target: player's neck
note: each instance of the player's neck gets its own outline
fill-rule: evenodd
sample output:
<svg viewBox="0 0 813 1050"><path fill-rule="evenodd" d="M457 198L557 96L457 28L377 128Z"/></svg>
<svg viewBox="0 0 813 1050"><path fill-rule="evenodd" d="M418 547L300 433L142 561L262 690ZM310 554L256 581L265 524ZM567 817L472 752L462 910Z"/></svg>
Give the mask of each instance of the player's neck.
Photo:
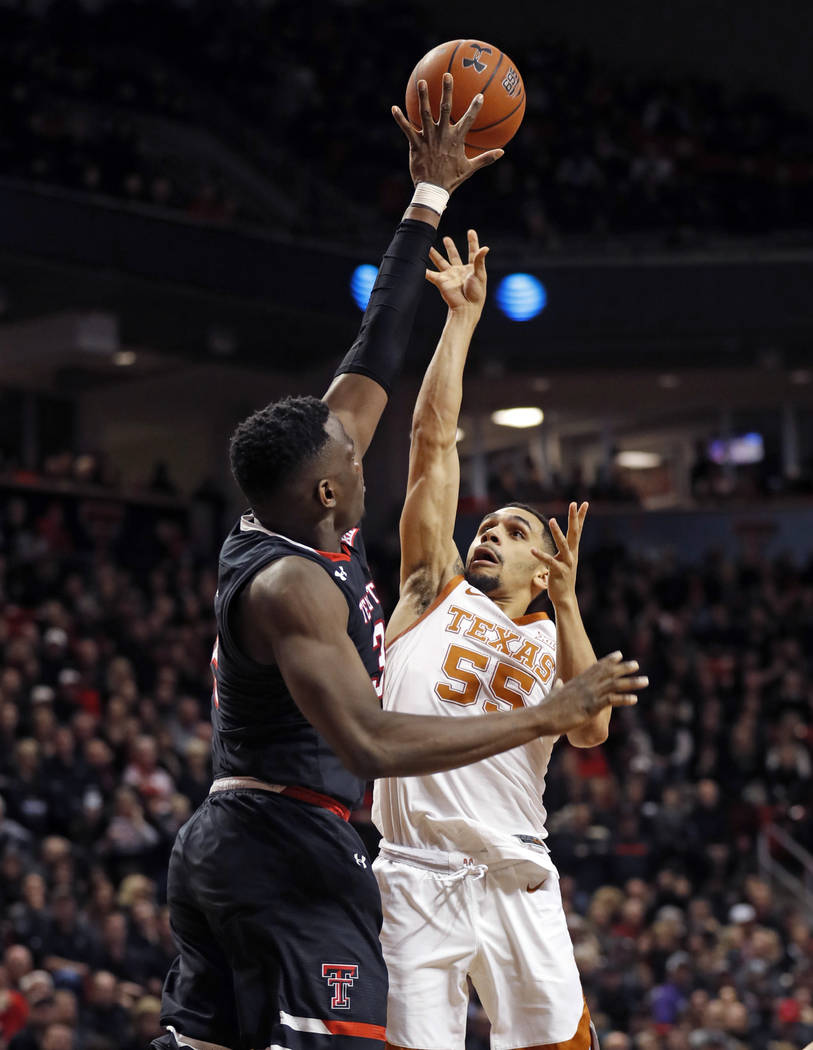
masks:
<svg viewBox="0 0 813 1050"><path fill-rule="evenodd" d="M316 549L329 552L338 553L342 553L341 538L342 532L338 532L332 520L329 523L325 522L321 522L314 531L315 542L312 544Z"/></svg>
<svg viewBox="0 0 813 1050"><path fill-rule="evenodd" d="M341 553L341 537L344 531L338 531L332 517L310 522L304 521L300 518L296 520L289 520L283 515L263 515L255 509L255 516L261 525L269 531L282 535L291 540L322 551Z"/></svg>
<svg viewBox="0 0 813 1050"><path fill-rule="evenodd" d="M530 601L525 596L507 595L502 595L497 593L489 595L491 599L509 619L516 620L524 615Z"/></svg>

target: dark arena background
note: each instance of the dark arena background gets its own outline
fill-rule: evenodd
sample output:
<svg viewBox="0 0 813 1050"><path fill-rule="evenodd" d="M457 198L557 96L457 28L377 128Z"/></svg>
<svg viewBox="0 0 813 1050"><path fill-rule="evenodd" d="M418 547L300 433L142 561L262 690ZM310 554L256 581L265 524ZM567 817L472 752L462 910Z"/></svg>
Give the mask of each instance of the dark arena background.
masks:
<svg viewBox="0 0 813 1050"><path fill-rule="evenodd" d="M584 752L557 745L546 790L550 836L587 1001L606 1050L799 1050L813 1038L813 94L809 59L813 8L796 0L697 0L505 4L335 0L0 0L0 902L0 1047L12 1050L137 1050L160 1033L158 996L174 949L164 900L172 837L209 790L211 658L217 549L241 504L226 463L228 433L247 412L286 392L321 393L358 327L372 272L411 194L404 140L389 115L417 58L439 41L479 34L507 49L525 77L527 117L503 160L456 192L441 229L458 238L472 225L490 247L488 304L470 356L461 423L461 544L484 507L519 497L562 517L571 498L591 500L579 569L579 599L595 650L635 656L652 681L637 707L615 713L607 744ZM366 538L385 607L397 596L398 512L405 485L411 407L444 314L427 288L401 381L368 457ZM466 1047L486 1050L489 1024L473 995ZM534 408L521 427L495 423L495 411ZM372 852L377 838L365 808L352 816Z"/></svg>

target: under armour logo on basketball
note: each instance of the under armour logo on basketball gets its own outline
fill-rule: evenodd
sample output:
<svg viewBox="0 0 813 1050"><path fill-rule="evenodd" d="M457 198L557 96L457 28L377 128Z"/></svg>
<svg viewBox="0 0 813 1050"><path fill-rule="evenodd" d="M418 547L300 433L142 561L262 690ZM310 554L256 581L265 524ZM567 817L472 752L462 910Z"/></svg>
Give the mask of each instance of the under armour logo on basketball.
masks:
<svg viewBox="0 0 813 1050"><path fill-rule="evenodd" d="M340 567L334 571L334 576L343 581L347 580L347 574L343 567Z"/></svg>
<svg viewBox="0 0 813 1050"><path fill-rule="evenodd" d="M350 1009L349 991L358 976L358 964L337 964L323 963L321 972L323 978L327 980L328 985L332 988L333 994L330 1005L334 1009Z"/></svg>
<svg viewBox="0 0 813 1050"><path fill-rule="evenodd" d="M366 869L367 865L367 860L366 856L354 853L354 858L357 865L365 869Z"/></svg>
<svg viewBox="0 0 813 1050"><path fill-rule="evenodd" d="M462 65L464 68L473 67L475 71L479 74L483 73L487 67L487 63L480 61L481 54L491 54L493 50L489 47L485 47L474 44L470 45L475 51L474 57L468 58L463 58Z"/></svg>

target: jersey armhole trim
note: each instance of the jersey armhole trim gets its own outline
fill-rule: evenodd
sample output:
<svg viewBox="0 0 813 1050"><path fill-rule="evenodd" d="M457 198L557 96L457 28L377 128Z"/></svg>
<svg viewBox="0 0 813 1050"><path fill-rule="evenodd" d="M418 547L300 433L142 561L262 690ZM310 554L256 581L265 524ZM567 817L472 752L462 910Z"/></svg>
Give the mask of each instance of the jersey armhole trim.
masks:
<svg viewBox="0 0 813 1050"><path fill-rule="evenodd" d="M432 602L416 620L387 643L388 650L399 640L419 624L433 612L452 592L465 578L461 575L455 575L444 587L438 594Z"/></svg>
<svg viewBox="0 0 813 1050"><path fill-rule="evenodd" d="M513 619L512 622L516 625L523 626L540 621L549 620L550 618L546 612L537 612Z"/></svg>

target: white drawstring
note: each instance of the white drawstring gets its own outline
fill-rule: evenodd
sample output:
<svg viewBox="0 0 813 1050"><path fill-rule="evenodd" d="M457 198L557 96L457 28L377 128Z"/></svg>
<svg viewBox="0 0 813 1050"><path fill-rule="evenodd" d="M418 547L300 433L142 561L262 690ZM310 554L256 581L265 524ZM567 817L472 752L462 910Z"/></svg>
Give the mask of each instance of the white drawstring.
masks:
<svg viewBox="0 0 813 1050"><path fill-rule="evenodd" d="M488 871L488 867L483 864L465 863L462 867L453 872L448 874L440 873L436 873L435 877L439 880L450 883L458 881L470 877L476 880L482 879Z"/></svg>

